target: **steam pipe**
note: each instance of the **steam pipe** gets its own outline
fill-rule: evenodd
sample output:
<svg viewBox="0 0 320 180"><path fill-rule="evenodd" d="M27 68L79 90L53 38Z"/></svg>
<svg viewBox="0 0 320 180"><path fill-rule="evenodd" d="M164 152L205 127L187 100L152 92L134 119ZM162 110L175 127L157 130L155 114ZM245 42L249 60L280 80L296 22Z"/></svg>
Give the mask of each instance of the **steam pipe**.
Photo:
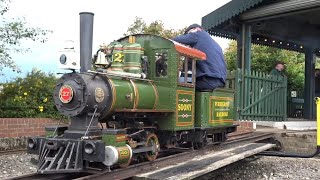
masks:
<svg viewBox="0 0 320 180"><path fill-rule="evenodd" d="M92 62L92 57L93 29L93 20L94 14L90 12L81 12L80 14L79 12L80 18L80 72L86 72L89 70L91 70Z"/></svg>

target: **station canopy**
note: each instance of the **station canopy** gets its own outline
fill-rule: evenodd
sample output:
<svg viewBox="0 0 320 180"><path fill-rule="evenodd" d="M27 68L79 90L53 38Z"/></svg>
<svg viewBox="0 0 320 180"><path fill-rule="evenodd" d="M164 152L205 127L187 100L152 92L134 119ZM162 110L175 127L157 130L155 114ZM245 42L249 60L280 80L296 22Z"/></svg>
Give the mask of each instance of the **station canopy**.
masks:
<svg viewBox="0 0 320 180"><path fill-rule="evenodd" d="M305 52L306 47L312 48L317 55L320 55L320 0L233 0L223 6L207 15L202 18L202 26L212 35L232 39L237 39L238 36L243 23L251 26L251 43L256 44L263 45L301 52Z"/></svg>

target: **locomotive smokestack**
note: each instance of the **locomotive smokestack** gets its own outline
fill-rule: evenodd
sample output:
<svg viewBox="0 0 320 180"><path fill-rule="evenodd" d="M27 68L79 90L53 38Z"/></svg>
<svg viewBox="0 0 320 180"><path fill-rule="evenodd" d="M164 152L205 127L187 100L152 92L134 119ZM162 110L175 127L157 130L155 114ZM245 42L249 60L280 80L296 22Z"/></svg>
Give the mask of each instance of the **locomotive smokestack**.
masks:
<svg viewBox="0 0 320 180"><path fill-rule="evenodd" d="M89 70L91 70L92 54L93 28L93 18L94 14L90 12L81 12L80 15L80 67L80 72L86 72Z"/></svg>

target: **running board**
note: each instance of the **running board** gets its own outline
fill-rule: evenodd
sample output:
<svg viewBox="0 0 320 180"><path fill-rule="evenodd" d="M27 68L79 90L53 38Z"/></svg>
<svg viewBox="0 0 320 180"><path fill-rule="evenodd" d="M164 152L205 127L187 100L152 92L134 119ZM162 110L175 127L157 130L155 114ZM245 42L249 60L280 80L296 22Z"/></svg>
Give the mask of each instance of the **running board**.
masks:
<svg viewBox="0 0 320 180"><path fill-rule="evenodd" d="M275 144L257 143L249 143L249 144L227 149L222 151L214 152L205 155L197 156L185 162L174 165L168 166L164 168L151 172L137 175L133 178L134 180L139 179L145 179L143 180L150 179L155 180L176 179L174 180L183 179L193 179L216 170L220 168L228 165L251 156L272 148L277 146Z"/></svg>

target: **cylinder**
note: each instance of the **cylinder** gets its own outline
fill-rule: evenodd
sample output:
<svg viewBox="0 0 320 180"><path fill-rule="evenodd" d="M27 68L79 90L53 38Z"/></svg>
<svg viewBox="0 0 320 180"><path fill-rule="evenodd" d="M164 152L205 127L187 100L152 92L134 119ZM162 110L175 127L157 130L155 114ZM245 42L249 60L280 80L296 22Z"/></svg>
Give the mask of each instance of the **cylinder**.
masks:
<svg viewBox="0 0 320 180"><path fill-rule="evenodd" d="M131 147L128 145L120 147L109 146L105 146L105 159L103 162L103 164L107 166L111 166L117 164L124 164L128 163L131 160L132 156L132 152L133 154Z"/></svg>
<svg viewBox="0 0 320 180"><path fill-rule="evenodd" d="M81 12L80 15L80 67L80 72L86 72L89 70L91 70L92 63L92 51L93 31L93 20L94 14L90 12Z"/></svg>

